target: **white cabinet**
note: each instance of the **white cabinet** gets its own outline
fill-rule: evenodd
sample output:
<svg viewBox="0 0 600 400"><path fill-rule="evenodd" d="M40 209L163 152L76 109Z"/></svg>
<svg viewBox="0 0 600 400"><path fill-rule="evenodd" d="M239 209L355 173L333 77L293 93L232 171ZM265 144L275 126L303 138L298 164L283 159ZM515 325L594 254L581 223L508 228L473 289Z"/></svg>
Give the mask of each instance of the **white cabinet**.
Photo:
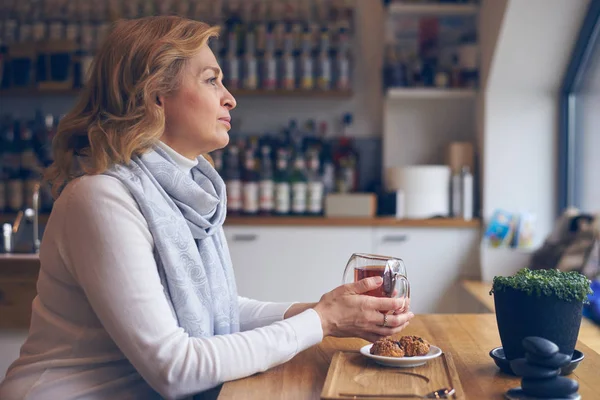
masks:
<svg viewBox="0 0 600 400"><path fill-rule="evenodd" d="M240 295L266 301L294 301L309 302L318 301L321 295L340 285L345 265L353 251L394 256L404 259L411 285L411 309L417 313L441 313L476 312L468 298L461 289L460 279L479 277L479 228L333 227L268 227L226 226L225 230L232 258Z"/></svg>
<svg viewBox="0 0 600 400"><path fill-rule="evenodd" d="M225 230L236 276L239 295L266 301L292 301L311 302L318 301L323 294L342 284L344 267L353 252L370 252L372 248L372 227L256 227L226 226Z"/></svg>
<svg viewBox="0 0 600 400"><path fill-rule="evenodd" d="M411 286L411 309L416 313L442 313L466 311L461 301L463 295L460 284L461 277L477 277L479 272L477 254L479 242L479 229L466 229L444 228L439 229L423 228L374 228L374 252L378 254L399 257L405 262L407 273Z"/></svg>

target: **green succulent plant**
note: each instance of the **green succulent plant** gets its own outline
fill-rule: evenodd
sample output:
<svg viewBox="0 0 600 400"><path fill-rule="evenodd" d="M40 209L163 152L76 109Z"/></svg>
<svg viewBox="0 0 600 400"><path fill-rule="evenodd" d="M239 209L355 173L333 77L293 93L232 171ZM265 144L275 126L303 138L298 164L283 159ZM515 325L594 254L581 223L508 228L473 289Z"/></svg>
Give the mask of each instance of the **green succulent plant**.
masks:
<svg viewBox="0 0 600 400"><path fill-rule="evenodd" d="M527 268L523 268L514 275L508 277L498 276L494 277L493 284L490 295L495 292L503 291L508 288L524 292L531 296L555 296L562 300L569 302L573 301L587 303L588 301L588 295L593 293L590 286L591 282L587 277L575 271L563 272L557 269L539 270L532 270Z"/></svg>

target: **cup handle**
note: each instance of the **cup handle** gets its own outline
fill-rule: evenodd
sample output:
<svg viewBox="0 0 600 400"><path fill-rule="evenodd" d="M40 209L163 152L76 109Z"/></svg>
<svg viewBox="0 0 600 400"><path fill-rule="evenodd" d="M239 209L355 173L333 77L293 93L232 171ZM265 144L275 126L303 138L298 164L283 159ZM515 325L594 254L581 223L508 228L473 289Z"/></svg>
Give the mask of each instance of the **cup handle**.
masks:
<svg viewBox="0 0 600 400"><path fill-rule="evenodd" d="M404 276L400 274L396 274L395 279L399 279L402 283L403 287L403 291L404 295L402 297L403 301L402 308L402 312L404 312L408 311L407 306L407 299L410 299L410 284L407 278Z"/></svg>

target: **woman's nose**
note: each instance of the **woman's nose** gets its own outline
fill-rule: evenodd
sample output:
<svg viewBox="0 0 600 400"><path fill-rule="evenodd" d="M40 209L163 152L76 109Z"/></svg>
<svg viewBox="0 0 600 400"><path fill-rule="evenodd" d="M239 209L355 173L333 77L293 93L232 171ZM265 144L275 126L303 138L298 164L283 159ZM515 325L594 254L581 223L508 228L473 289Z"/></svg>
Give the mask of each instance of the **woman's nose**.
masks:
<svg viewBox="0 0 600 400"><path fill-rule="evenodd" d="M226 89L225 88L225 93L222 100L222 105L228 109L228 110L232 110L236 107L237 103L235 99L231 93Z"/></svg>

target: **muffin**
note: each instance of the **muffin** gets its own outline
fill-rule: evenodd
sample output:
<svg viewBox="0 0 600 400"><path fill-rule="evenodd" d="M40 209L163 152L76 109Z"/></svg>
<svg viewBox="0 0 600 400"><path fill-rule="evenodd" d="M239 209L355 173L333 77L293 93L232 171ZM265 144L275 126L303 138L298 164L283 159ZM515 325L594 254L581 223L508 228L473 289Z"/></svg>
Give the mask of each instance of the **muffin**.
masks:
<svg viewBox="0 0 600 400"><path fill-rule="evenodd" d="M430 348L430 344L424 339L420 337L416 336L403 336L397 343L399 347L403 349L405 357L423 356L429 353Z"/></svg>
<svg viewBox="0 0 600 400"><path fill-rule="evenodd" d="M374 355L390 357L404 357L405 355L404 351L398 344L398 343L388 338L384 338L374 342L369 352Z"/></svg>

